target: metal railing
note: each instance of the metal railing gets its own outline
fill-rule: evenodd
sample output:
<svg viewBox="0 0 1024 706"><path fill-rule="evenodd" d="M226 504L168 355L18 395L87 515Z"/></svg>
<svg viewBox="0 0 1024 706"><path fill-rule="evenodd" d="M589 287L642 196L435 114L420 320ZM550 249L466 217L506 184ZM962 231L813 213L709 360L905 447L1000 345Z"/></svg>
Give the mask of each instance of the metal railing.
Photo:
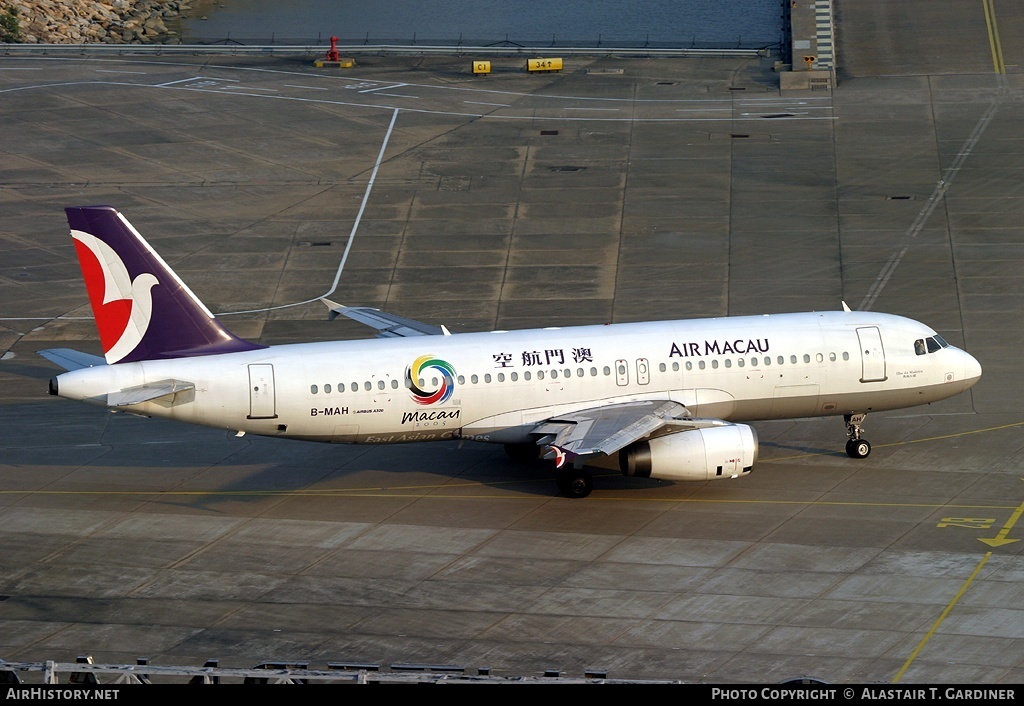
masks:
<svg viewBox="0 0 1024 706"><path fill-rule="evenodd" d="M375 54L380 55L503 56L535 56L554 53L567 56L599 56L735 58L752 58L770 56L774 48L717 48L584 47L489 46L441 45L337 45L337 51L344 56ZM324 56L328 47L319 45L172 44L115 44L89 43L85 44L0 44L0 55L13 56L59 56L78 55L93 56L162 55L301 56L312 59Z"/></svg>
<svg viewBox="0 0 1024 706"><path fill-rule="evenodd" d="M575 683L606 684L619 683L680 684L684 682L673 680L651 680L609 679L604 671L589 671L578 677L563 676L560 670L546 670L543 675L513 676L492 675L489 668L472 670L459 666L420 664L392 664L389 669L382 669L381 665L345 662L328 663L326 670L310 669L307 662L266 662L251 668L220 668L214 659L202 667L149 665L143 658L136 664L93 664L91 656L84 655L75 662L8 662L0 659L0 686L12 687L38 685L77 685L81 686L178 683L201 684L235 683L240 684L291 684L324 683L374 684L425 683L516 683L527 684L550 683Z"/></svg>

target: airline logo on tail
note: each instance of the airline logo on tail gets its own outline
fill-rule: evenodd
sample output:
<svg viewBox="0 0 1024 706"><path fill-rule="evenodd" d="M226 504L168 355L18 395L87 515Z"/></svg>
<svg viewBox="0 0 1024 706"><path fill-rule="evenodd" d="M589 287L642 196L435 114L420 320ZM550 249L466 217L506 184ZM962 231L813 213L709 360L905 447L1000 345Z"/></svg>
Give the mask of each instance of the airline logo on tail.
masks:
<svg viewBox="0 0 1024 706"><path fill-rule="evenodd" d="M153 312L152 287L160 283L152 273L141 273L132 280L123 261L108 244L88 233L78 230L71 230L73 238L107 362L111 364L118 362L134 350L142 340L149 327Z"/></svg>

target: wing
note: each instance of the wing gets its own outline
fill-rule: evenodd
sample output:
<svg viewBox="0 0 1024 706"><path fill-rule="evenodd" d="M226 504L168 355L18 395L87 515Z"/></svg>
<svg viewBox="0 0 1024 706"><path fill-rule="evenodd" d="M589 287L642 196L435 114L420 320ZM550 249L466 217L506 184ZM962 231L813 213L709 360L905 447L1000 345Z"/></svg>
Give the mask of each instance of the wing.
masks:
<svg viewBox="0 0 1024 706"><path fill-rule="evenodd" d="M84 368L106 365L106 361L103 357L97 356L66 348L60 348L58 349L48 349L38 351L38 354L53 363L68 371L76 370Z"/></svg>
<svg viewBox="0 0 1024 706"><path fill-rule="evenodd" d="M563 462L565 457L571 458L599 454L611 455L633 442L648 437L664 430L679 431L722 423L717 420L701 420L692 418L686 407L676 402L655 400L613 404L579 411L547 420L533 429L533 433L541 435L537 444L550 446L555 450L553 456Z"/></svg>
<svg viewBox="0 0 1024 706"><path fill-rule="evenodd" d="M330 310L329 319L332 320L342 315L376 329L378 338L405 337L433 335L452 335L445 326L435 326L396 315L386 313L374 308L364 307L351 307L340 305L327 299L321 299Z"/></svg>

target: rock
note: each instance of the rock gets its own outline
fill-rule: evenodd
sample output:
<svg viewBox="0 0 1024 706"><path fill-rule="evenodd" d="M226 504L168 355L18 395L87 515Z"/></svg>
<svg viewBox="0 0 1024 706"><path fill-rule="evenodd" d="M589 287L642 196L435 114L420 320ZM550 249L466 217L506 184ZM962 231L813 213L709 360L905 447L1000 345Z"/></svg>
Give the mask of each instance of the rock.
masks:
<svg viewBox="0 0 1024 706"><path fill-rule="evenodd" d="M166 20L174 19L191 6L188 0L3 0L3 7L17 10L23 43L79 43L87 41L126 42L154 42L167 35Z"/></svg>

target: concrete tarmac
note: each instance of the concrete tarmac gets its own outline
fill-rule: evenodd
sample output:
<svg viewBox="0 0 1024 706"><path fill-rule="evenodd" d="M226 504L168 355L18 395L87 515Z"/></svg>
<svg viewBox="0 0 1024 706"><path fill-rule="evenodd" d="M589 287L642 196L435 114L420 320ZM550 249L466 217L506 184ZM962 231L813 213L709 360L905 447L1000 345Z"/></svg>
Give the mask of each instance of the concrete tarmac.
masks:
<svg viewBox="0 0 1024 706"><path fill-rule="evenodd" d="M1021 377L1024 150L1022 131L1024 8L1007 0L837 1L836 89L782 94L771 59L573 58L559 74L527 74L522 60L497 58L490 76L472 76L468 57L359 57L352 69L322 68L288 57L0 56L0 610L0 659L72 661L85 653L102 662L249 667L264 661L458 665L506 676L601 671L613 678L768 684L807 677L833 683L1012 684L1024 679L1024 595ZM558 497L549 465L517 466L497 447L446 442L385 447L333 446L263 439L108 412L46 396L46 381L58 370L34 352L50 346L100 350L62 208L100 202L117 206L215 313L239 335L269 344L373 335L353 321L329 321L319 297L382 309L463 331L841 308L841 304L919 318L982 361L984 376L969 393L936 405L868 417L869 459L849 459L840 418L755 424L762 443L760 465L744 480L663 484L600 473L585 501Z"/></svg>

